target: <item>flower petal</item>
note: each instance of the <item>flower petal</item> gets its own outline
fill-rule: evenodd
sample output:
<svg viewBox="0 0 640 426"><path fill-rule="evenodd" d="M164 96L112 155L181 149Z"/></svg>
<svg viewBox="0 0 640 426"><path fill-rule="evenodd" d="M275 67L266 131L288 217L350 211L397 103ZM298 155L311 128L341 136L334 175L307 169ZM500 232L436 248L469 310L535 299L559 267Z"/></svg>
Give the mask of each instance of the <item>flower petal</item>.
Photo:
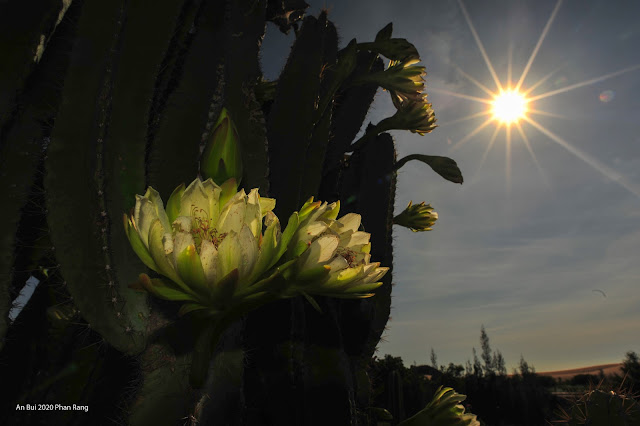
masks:
<svg viewBox="0 0 640 426"><path fill-rule="evenodd" d="M328 265L331 269L331 272L334 273L338 272L349 267L349 264L347 260L342 256L335 256Z"/></svg>
<svg viewBox="0 0 640 426"><path fill-rule="evenodd" d="M228 201L232 199L237 193L237 181L233 178L226 181L220 185L221 191L219 201L219 208L222 210Z"/></svg>
<svg viewBox="0 0 640 426"><path fill-rule="evenodd" d="M181 198L179 216L193 216L193 213L200 217L209 217L209 199L200 179L196 178L185 190Z"/></svg>
<svg viewBox="0 0 640 426"><path fill-rule="evenodd" d="M272 211L275 207L277 201L273 198L261 197L259 199L261 214L264 217L267 213Z"/></svg>
<svg viewBox="0 0 640 426"><path fill-rule="evenodd" d="M167 214L166 214L162 200L159 194L156 190L149 186L144 196L151 201L156 211L156 215L161 221L162 225L166 231L166 232L170 232L171 229Z"/></svg>
<svg viewBox="0 0 640 426"><path fill-rule="evenodd" d="M361 215L354 213L349 213L344 216L337 221L343 226L340 228L340 232L345 232L349 230L356 232L360 226L361 220Z"/></svg>
<svg viewBox="0 0 640 426"><path fill-rule="evenodd" d="M135 223L142 241L146 247L149 247L149 234L151 226L155 220L160 220L154 205L149 199L138 195L136 195L136 204L135 211L138 215L135 219Z"/></svg>
<svg viewBox="0 0 640 426"><path fill-rule="evenodd" d="M134 251L146 266L157 272L160 270L153 260L146 245L143 242L137 230L133 226L131 219L130 220L125 213L124 220L125 232Z"/></svg>
<svg viewBox="0 0 640 426"><path fill-rule="evenodd" d="M248 225L250 230L256 239L261 233L262 223L262 219L260 197L258 193L258 189L256 188L251 190L247 197L246 209L245 210L244 222Z"/></svg>
<svg viewBox="0 0 640 426"><path fill-rule="evenodd" d="M184 283L177 273L172 262L168 259L174 254L166 255L164 249L164 245L162 240L164 235L164 230L159 219L157 219L152 225L149 234L149 251L154 261L158 267L158 272L164 275L172 280L181 287L184 292L194 295L193 291Z"/></svg>
<svg viewBox="0 0 640 426"><path fill-rule="evenodd" d="M237 233L231 231L218 246L218 276L224 277L232 271L238 268L240 264L242 255L242 249Z"/></svg>
<svg viewBox="0 0 640 426"><path fill-rule="evenodd" d="M207 298L210 294L206 285L206 281L201 261L194 244L190 244L177 253L176 259L177 269L180 276L187 285L202 295Z"/></svg>
<svg viewBox="0 0 640 426"><path fill-rule="evenodd" d="M239 233L242 227L244 219L246 207L246 201L244 197L233 198L223 209L216 226L219 234L233 232L237 234ZM238 193L243 195L244 190Z"/></svg>
<svg viewBox="0 0 640 426"><path fill-rule="evenodd" d="M180 214L180 209L181 199L183 194L185 190L185 186L183 182L173 191L167 203L166 210L169 222L173 222Z"/></svg>
<svg viewBox="0 0 640 426"><path fill-rule="evenodd" d="M350 230L346 232L343 232L340 236L341 241L340 242L341 247L349 247L357 245L363 245L369 243L370 238L370 234L366 232L358 231L354 232Z"/></svg>
<svg viewBox="0 0 640 426"><path fill-rule="evenodd" d="M280 238L278 242L278 245L276 253L269 268L275 264L285 252L297 229L299 224L299 217L297 212L294 212L290 217L288 221L287 225Z"/></svg>
<svg viewBox="0 0 640 426"><path fill-rule="evenodd" d="M339 236L332 234L322 236L316 240L310 245L308 250L302 255L300 259L302 263L301 268L303 270L315 267L322 263L327 262L332 259L339 244Z"/></svg>
<svg viewBox="0 0 640 426"><path fill-rule="evenodd" d="M215 246L211 241L204 239L201 244L200 257L201 262L208 288L213 288L218 276L217 270L218 266L217 255L218 257L218 251Z"/></svg>
<svg viewBox="0 0 640 426"><path fill-rule="evenodd" d="M207 195L209 199L209 217L214 225L218 220L220 210L222 206L220 204L220 195L222 190L211 178L203 182L203 186Z"/></svg>
<svg viewBox="0 0 640 426"><path fill-rule="evenodd" d="M274 260L278 243L277 239L278 239L280 232L280 224L278 219L272 212L268 212L267 218L271 215L274 217L269 220L265 219L265 225L268 221L269 223L264 233L255 265L248 280L249 284L253 282L272 266L278 259Z"/></svg>
<svg viewBox="0 0 640 426"><path fill-rule="evenodd" d="M240 280L241 280L249 275L255 265L258 255L258 243L252 232L246 224L244 224L238 236L242 251L242 256L241 263L239 267Z"/></svg>
<svg viewBox="0 0 640 426"><path fill-rule="evenodd" d="M179 232L190 233L192 228L193 222L193 218L190 216L178 216L172 223L172 228L175 232Z"/></svg>

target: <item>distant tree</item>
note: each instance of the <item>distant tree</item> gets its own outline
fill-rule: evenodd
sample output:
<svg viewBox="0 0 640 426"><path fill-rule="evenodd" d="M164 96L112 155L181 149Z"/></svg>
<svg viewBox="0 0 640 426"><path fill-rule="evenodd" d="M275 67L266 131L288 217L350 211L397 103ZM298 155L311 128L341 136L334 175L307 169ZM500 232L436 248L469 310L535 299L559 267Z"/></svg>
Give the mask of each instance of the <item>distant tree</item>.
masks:
<svg viewBox="0 0 640 426"><path fill-rule="evenodd" d="M519 365L519 371L521 376L526 376L530 375L535 374L535 369L533 366L529 366L529 365L525 360L522 354L521 355Z"/></svg>
<svg viewBox="0 0 640 426"><path fill-rule="evenodd" d="M503 376L506 375L507 370L503 356L499 350L496 350L493 355L493 363L496 373Z"/></svg>
<svg viewBox="0 0 640 426"><path fill-rule="evenodd" d="M437 370L438 369L437 360L437 356L432 346L431 350L430 355L431 366L435 369Z"/></svg>
<svg viewBox="0 0 640 426"><path fill-rule="evenodd" d="M448 366L445 371L445 374L447 374L455 378L463 377L462 376L464 369L465 368L461 365L457 365L451 362L450 362Z"/></svg>
<svg viewBox="0 0 640 426"><path fill-rule="evenodd" d="M481 335L480 339L482 352L481 356L484 363L484 371L485 375L495 374L495 369L494 369L492 353L489 341L489 339L483 324L481 327Z"/></svg>
<svg viewBox="0 0 640 426"><path fill-rule="evenodd" d="M474 363L473 364L473 375L480 377L482 376L482 365L477 355L477 353L475 347L472 350Z"/></svg>
<svg viewBox="0 0 640 426"><path fill-rule="evenodd" d="M465 365L465 375L468 376L472 375L473 371L473 366L470 360L468 358Z"/></svg>
<svg viewBox="0 0 640 426"><path fill-rule="evenodd" d="M637 392L640 391L640 358L637 353L633 351L626 352L626 356L623 362L622 370L625 377L625 385L633 390Z"/></svg>

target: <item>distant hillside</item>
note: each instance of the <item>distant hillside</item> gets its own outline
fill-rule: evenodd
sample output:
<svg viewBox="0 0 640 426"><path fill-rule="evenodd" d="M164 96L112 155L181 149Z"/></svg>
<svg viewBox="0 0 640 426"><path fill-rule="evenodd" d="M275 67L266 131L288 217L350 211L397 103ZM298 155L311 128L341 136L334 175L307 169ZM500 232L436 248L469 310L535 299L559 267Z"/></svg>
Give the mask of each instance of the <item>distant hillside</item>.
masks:
<svg viewBox="0 0 640 426"><path fill-rule="evenodd" d="M564 380L570 379L575 376L581 374L599 375L601 370L605 376L617 374L621 376L623 375L622 370L623 363L615 363L613 364L605 364L586 367L573 369L553 371L543 372L535 372L539 375L550 376L556 379L560 378Z"/></svg>

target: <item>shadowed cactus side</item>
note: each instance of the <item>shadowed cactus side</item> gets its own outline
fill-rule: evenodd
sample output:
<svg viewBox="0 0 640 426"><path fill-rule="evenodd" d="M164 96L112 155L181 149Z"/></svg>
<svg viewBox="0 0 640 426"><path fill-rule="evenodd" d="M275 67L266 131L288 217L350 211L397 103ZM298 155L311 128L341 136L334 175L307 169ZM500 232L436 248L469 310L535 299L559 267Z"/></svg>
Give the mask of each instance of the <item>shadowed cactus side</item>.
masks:
<svg viewBox="0 0 640 426"><path fill-rule="evenodd" d="M0 367L16 396L2 402L1 423L38 423L10 407L31 399L44 403L82 402L92 407L85 417L51 417L49 421L67 424L101 423L116 408L120 421L135 425L198 422L202 424L372 424L369 381L365 370L390 316L392 270L383 277L381 286L362 283L367 299L341 299L339 294L315 288L315 294L278 301L225 323L211 361L198 371L201 384L188 379L198 352L193 350L204 327L188 314L180 317L177 304L151 298L130 288L147 269L130 247L121 217L135 206L136 196L152 185L165 201L178 184L190 182L200 173L236 177L246 191L258 187L261 196L275 198L278 218L288 218L310 198L341 205L341 214L358 213L371 241L371 260L392 268L392 237L397 169L413 158L426 163L447 180L463 182L454 160L417 154L397 161L394 140L385 130L403 129L423 134L434 129L434 114L422 91L424 68L413 66L419 54L407 40L392 38L391 24L379 32L374 43L351 42L339 50L337 32L326 13L302 19L306 3L294 0L170 0L151 5L136 2L42 1L37 16L26 14L20 0L11 0L0 6L0 17L24 24L27 43L13 48L2 71L0 93L0 153L3 201L0 240L0 338L9 337L0 357L11 362ZM262 82L258 53L268 19L285 31L295 28L296 41L278 82ZM50 270L16 324L9 325L7 313L26 275L38 274L37 265ZM390 118L368 126L362 139L355 140L380 86L388 89L397 112ZM218 120L223 110L235 124L238 151L207 149L207 143L221 134ZM423 229L431 223L415 219L397 223ZM38 241L43 250L24 250L29 241ZM24 206L33 201L38 205L32 218ZM22 376L10 371L12 363L21 365ZM218 161L217 170L206 169L209 161ZM107 384L111 398L102 398ZM142 283L152 286L155 275ZM31 186L39 197L29 196Z"/></svg>
<svg viewBox="0 0 640 426"><path fill-rule="evenodd" d="M568 409L569 410L562 409L557 420L553 421L554 424L566 424L572 426L586 425L629 426L640 424L640 404L633 396L625 395L623 392L605 391L601 389L593 389L576 399Z"/></svg>

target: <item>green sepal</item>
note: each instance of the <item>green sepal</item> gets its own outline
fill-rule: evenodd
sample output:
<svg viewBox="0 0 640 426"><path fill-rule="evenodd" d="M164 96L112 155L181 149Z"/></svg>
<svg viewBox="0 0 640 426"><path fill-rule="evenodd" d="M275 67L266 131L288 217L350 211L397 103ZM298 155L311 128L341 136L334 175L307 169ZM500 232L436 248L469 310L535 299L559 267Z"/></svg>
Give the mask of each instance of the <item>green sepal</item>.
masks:
<svg viewBox="0 0 640 426"><path fill-rule="evenodd" d="M267 292L280 295L286 288L290 286L290 282L287 279L287 275L291 270L297 259L293 259L284 263L271 272L269 276L253 284L249 287L235 294L235 298L244 300L261 292Z"/></svg>
<svg viewBox="0 0 640 426"><path fill-rule="evenodd" d="M220 280L216 284L213 290L213 299L216 306L227 306L233 297L238 285L239 277L239 271L237 267L231 271Z"/></svg>
<svg viewBox="0 0 640 426"><path fill-rule="evenodd" d="M131 246L136 254L145 265L154 271L159 272L159 268L154 261L146 246L145 246L138 233L131 224L130 220L125 213L123 216L124 222L125 232L127 236Z"/></svg>
<svg viewBox="0 0 640 426"><path fill-rule="evenodd" d="M230 178L224 182L220 185L221 191L219 201L219 208L221 211L226 204L237 192L238 183L235 178Z"/></svg>
<svg viewBox="0 0 640 426"><path fill-rule="evenodd" d="M180 308L178 312L178 316L180 317L185 315L191 312L202 310L208 310L214 312L212 313L217 313L220 311L214 311L214 310L210 308L197 303L184 303Z"/></svg>
<svg viewBox="0 0 640 426"><path fill-rule="evenodd" d="M289 243L293 237L298 228L300 221L298 213L294 212L289 219L286 227L280 238L280 240L276 249L276 253L273 259L271 265L267 269L273 266L280 259L287 249Z"/></svg>
<svg viewBox="0 0 640 426"><path fill-rule="evenodd" d="M373 283L369 283L356 285L343 290L345 294L357 293L366 292L374 290L379 287L384 283L382 282L375 282Z"/></svg>
<svg viewBox="0 0 640 426"><path fill-rule="evenodd" d="M329 276L331 269L330 265L321 265L316 267L307 269L300 272L296 277L296 282L307 282L311 281L315 282L323 280Z"/></svg>
<svg viewBox="0 0 640 426"><path fill-rule="evenodd" d="M139 280L129 285L130 288L138 290L143 289L157 297L165 300L176 301L197 301L192 295L186 293L172 282L168 282L158 278L151 278L146 274L139 274Z"/></svg>
<svg viewBox="0 0 640 426"><path fill-rule="evenodd" d="M259 202L260 202L261 216L263 217L265 216L267 212L271 211L275 208L276 202L275 198L260 197Z"/></svg>
<svg viewBox="0 0 640 426"><path fill-rule="evenodd" d="M300 290L300 294L302 294L305 298L313 307L317 312L321 314L323 313L320 307L313 297L308 294L304 291Z"/></svg>
<svg viewBox="0 0 640 426"><path fill-rule="evenodd" d="M363 275L364 265L359 265L352 268L343 269L336 274L331 277L322 287L326 289L336 290L341 289L357 279Z"/></svg>
<svg viewBox="0 0 640 426"><path fill-rule="evenodd" d="M179 252L176 258L176 264L179 275L189 287L197 291L201 294L208 298L211 294L208 287L199 254L198 254L194 244L187 246L180 254Z"/></svg>
<svg viewBox="0 0 640 426"><path fill-rule="evenodd" d="M371 297L375 295L375 293L357 294L334 293L333 293L322 293L323 296L336 298L347 299L358 299L367 298Z"/></svg>
<svg viewBox="0 0 640 426"><path fill-rule="evenodd" d="M273 259L276 253L276 249L278 245L276 241L276 229L280 222L277 219L268 226L264 233L260 247L260 254L252 272L247 281L250 283L253 282L277 262L278 259Z"/></svg>
<svg viewBox="0 0 640 426"><path fill-rule="evenodd" d="M339 200L335 202L335 207L323 213L321 217L328 220L336 220L339 213L340 207L340 202Z"/></svg>
<svg viewBox="0 0 640 426"><path fill-rule="evenodd" d="M196 296L192 290L183 282L174 269L173 266L167 258L164 250L162 241L163 235L163 228L159 219L155 219L150 228L149 235L149 250L153 259L158 266L158 272L164 275L173 281L184 290L183 291L194 296Z"/></svg>
<svg viewBox="0 0 640 426"><path fill-rule="evenodd" d="M170 224L179 216L181 205L181 199L183 194L185 190L185 184L183 183L176 187L167 201L166 211Z"/></svg>
<svg viewBox="0 0 640 426"><path fill-rule="evenodd" d="M307 242L303 241L298 241L291 251L291 257L295 258L298 257L302 254L308 249L309 245Z"/></svg>
<svg viewBox="0 0 640 426"><path fill-rule="evenodd" d="M298 213L300 222L301 221L303 221L312 211L316 209L322 204L321 201L313 202L314 197L310 197L303 205L300 209Z"/></svg>

